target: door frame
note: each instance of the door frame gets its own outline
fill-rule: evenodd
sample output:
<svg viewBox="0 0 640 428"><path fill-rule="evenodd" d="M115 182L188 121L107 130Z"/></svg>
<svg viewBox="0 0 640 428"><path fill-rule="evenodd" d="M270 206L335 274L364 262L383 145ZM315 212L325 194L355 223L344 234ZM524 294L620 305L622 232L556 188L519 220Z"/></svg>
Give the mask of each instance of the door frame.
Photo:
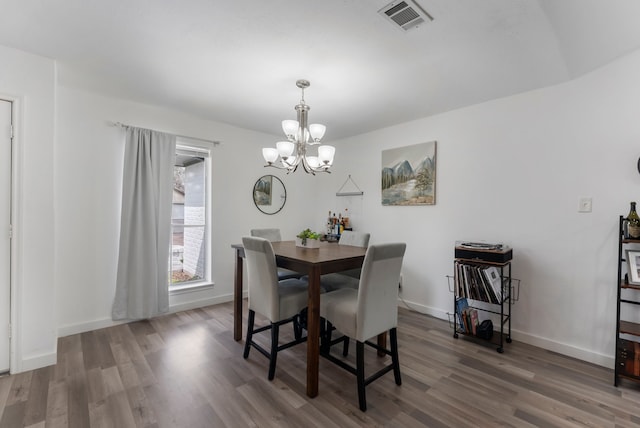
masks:
<svg viewBox="0 0 640 428"><path fill-rule="evenodd" d="M11 141L11 156L10 219L12 227L12 236L10 246L10 295L9 309L10 313L9 362L9 374L21 372L19 341L20 332L18 315L19 289L19 280L21 263L18 257L20 253L20 223L20 196L21 183L19 179L21 152L20 138L22 129L20 120L23 103L21 97L0 93L0 99L11 103L11 121L13 129L13 135Z"/></svg>

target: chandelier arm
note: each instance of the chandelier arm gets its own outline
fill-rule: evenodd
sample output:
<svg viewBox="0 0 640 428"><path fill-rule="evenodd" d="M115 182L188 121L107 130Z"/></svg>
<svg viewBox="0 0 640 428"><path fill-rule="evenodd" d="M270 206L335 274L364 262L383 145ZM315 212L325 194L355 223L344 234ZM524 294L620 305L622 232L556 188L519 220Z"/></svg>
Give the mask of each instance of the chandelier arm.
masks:
<svg viewBox="0 0 640 428"><path fill-rule="evenodd" d="M328 166L324 165L323 165L316 167L311 166L307 161L306 156L302 159L303 166L306 172L315 175L316 172L320 172L331 173Z"/></svg>
<svg viewBox="0 0 640 428"><path fill-rule="evenodd" d="M309 165L306 158L306 155L304 155L301 162L306 173L311 173L309 174L315 175L315 171L314 168Z"/></svg>
<svg viewBox="0 0 640 428"><path fill-rule="evenodd" d="M274 168L279 169L285 170L283 169L288 169L288 168L276 165L272 163L268 164L263 166L266 167L270 167Z"/></svg>

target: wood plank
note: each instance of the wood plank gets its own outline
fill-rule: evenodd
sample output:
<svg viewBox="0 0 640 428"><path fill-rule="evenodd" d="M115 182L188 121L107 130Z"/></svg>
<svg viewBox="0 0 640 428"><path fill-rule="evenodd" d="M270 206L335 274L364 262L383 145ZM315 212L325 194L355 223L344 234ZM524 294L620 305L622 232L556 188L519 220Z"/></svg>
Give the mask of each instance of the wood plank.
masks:
<svg viewBox="0 0 640 428"><path fill-rule="evenodd" d="M158 421L156 419L155 414L142 388L140 387L136 387L127 389L127 396L135 424L138 427L149 427L157 425Z"/></svg>
<svg viewBox="0 0 640 428"><path fill-rule="evenodd" d="M29 387L29 392L23 423L28 426L37 424L41 422L44 423L46 417L48 394L48 387L53 370L53 367L45 367L33 371L33 375Z"/></svg>
<svg viewBox="0 0 640 428"><path fill-rule="evenodd" d="M12 385L13 381L16 377L6 376L2 376L0 379L0 421L2 418L4 409L7 405L7 401Z"/></svg>
<svg viewBox="0 0 640 428"><path fill-rule="evenodd" d="M90 425L89 409L88 404L88 389L86 372L78 370L76 373L74 373L67 377L68 403L68 409L67 413L68 417L69 428L85 428Z"/></svg>
<svg viewBox="0 0 640 428"><path fill-rule="evenodd" d="M12 385L6 402L8 407L22 402L26 402L27 398L28 398L31 381L34 371L30 371L28 372L20 373L16 375L13 379Z"/></svg>
<svg viewBox="0 0 640 428"><path fill-rule="evenodd" d="M63 380L52 380L48 386L48 394L46 416L46 425L54 427L65 427L69 426L68 419L68 392L66 382Z"/></svg>
<svg viewBox="0 0 640 428"><path fill-rule="evenodd" d="M7 428L22 427L25 409L26 401L18 401L14 403L5 407L2 417L0 420L0 428Z"/></svg>

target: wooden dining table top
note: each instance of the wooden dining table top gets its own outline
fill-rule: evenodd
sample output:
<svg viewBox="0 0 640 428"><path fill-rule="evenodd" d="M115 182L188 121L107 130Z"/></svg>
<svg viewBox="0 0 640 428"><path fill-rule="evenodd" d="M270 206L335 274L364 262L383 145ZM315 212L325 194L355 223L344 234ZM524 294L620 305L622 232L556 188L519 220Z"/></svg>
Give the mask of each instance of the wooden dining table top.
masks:
<svg viewBox="0 0 640 428"><path fill-rule="evenodd" d="M319 248L313 248L297 247L295 241L281 241L272 243L279 267L288 267L283 264L319 265L321 274L341 271L345 269L340 265L343 263L348 266L352 266L354 262L361 264L366 253L366 248L344 245L322 241L321 240Z"/></svg>

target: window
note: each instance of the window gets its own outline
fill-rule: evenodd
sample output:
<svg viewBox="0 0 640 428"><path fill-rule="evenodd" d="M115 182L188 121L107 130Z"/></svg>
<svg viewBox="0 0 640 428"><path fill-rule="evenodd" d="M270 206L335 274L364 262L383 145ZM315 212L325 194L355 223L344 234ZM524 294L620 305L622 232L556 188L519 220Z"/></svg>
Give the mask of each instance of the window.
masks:
<svg viewBox="0 0 640 428"><path fill-rule="evenodd" d="M189 141L178 139L176 147L176 153L174 170L172 212L172 242L170 266L170 290L178 290L212 284L211 272L210 241L210 150L207 146L200 144L193 144Z"/></svg>

